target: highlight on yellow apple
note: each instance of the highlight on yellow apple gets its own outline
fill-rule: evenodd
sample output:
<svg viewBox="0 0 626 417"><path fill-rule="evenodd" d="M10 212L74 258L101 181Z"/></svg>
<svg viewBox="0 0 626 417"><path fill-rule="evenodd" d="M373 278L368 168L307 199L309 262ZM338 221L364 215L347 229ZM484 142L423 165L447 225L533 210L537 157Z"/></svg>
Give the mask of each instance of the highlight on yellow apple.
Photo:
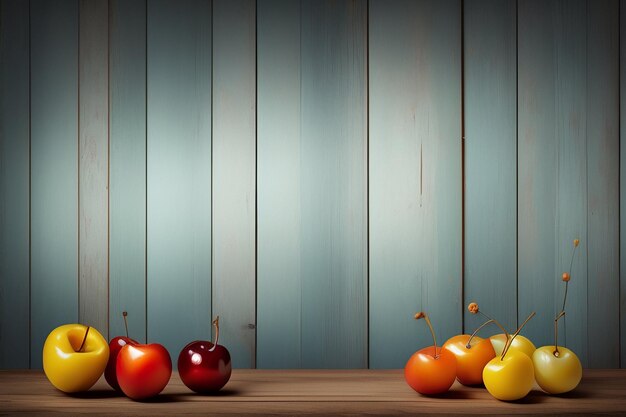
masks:
<svg viewBox="0 0 626 417"><path fill-rule="evenodd" d="M568 392L576 388L582 379L582 366L580 361L574 352L563 346L558 346L558 328L559 320L566 315L565 310L568 286L571 279L571 272L575 253L580 241L576 238L573 242L573 248L569 272L564 272L561 279L565 284L564 296L561 310L556 316L554 320L554 344L550 346L544 346L537 349L532 356L537 384L546 392L550 394L560 394Z"/></svg>
<svg viewBox="0 0 626 417"><path fill-rule="evenodd" d="M96 383L105 370L109 355L109 347L107 341L95 328L79 324L67 324L58 327L49 334L44 344L43 353L43 366L45 375L55 388L67 393L74 393L88 390Z"/></svg>
<svg viewBox="0 0 626 417"><path fill-rule="evenodd" d="M504 401L511 401L518 400L525 397L530 391L534 385L535 379L533 362L527 354L519 350L515 350L511 349L512 342L514 341L523 327L535 314L533 311L529 316L509 339L500 356L497 356L487 363L483 370L483 381L485 386L489 393L497 399Z"/></svg>
<svg viewBox="0 0 626 417"><path fill-rule="evenodd" d="M511 345L509 349L522 352L526 354L531 359L536 348L534 344L527 338L523 336L519 335L511 342ZM510 334L507 341L506 334L496 334L498 335L491 336L490 339L497 357L498 355L499 357L502 353L507 343L511 338Z"/></svg>

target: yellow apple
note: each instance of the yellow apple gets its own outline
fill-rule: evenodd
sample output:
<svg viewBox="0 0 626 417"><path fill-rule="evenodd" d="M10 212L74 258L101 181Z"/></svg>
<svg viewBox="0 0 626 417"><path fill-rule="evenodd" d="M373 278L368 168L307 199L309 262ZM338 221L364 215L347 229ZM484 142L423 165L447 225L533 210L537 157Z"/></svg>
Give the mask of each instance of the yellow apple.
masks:
<svg viewBox="0 0 626 417"><path fill-rule="evenodd" d="M582 376L582 366L578 357L570 350L564 347L558 346L558 356L555 354L555 346L544 346L536 349L532 357L536 380L539 386L546 392L552 394L560 394L568 392L577 387L581 380Z"/></svg>
<svg viewBox="0 0 626 417"><path fill-rule="evenodd" d="M484 384L489 393L497 399L505 401L511 401L518 400L525 397L530 391L534 384L534 370L532 360L524 352L517 350L509 349L503 360L499 355L488 362L483 371L483 378Z"/></svg>
<svg viewBox="0 0 626 417"><path fill-rule="evenodd" d="M109 356L109 347L107 342L101 334L94 328L79 324L67 324L56 328L48 336L43 347L43 366L45 374L54 387L66 393L85 391L92 387L104 372Z"/></svg>
<svg viewBox="0 0 626 417"><path fill-rule="evenodd" d="M521 335L517 335L511 344L509 351L517 350L525 353L531 359L536 348L534 344L527 338ZM491 336L490 339L497 357L501 356L503 350L507 339L504 334L496 334L498 335Z"/></svg>

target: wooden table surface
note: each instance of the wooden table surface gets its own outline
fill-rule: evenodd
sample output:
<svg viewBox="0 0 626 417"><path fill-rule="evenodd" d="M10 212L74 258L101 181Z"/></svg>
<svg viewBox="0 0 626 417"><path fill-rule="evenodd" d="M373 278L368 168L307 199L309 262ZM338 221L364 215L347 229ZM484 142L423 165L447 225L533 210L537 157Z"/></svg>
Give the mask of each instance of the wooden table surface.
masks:
<svg viewBox="0 0 626 417"><path fill-rule="evenodd" d="M549 396L537 390L533 391L523 400L511 404L493 399L483 388L468 388L455 383L449 393L436 397L425 397L414 392L406 384L401 370L376 371L372 370L297 370L281 371L259 370L235 370L228 384L218 395L208 396L194 394L183 385L176 373L162 394L152 401L136 402L113 392L102 378L88 393L70 396L55 390L40 371L0 371L0 415L66 415L86 412L92 415L188 415L192 414L219 415L232 414L293 415L297 414L318 415L378 414L382 415L417 414L440 414L467 415L483 414L530 415L537 414L566 415L579 414L584 415L603 414L626 415L626 370L586 370L582 383L574 392L560 396Z"/></svg>

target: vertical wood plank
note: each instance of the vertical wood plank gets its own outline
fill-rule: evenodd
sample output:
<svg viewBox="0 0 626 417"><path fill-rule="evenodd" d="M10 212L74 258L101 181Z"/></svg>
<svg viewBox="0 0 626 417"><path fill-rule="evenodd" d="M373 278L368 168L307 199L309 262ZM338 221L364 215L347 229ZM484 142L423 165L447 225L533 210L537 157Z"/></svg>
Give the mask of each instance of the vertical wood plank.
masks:
<svg viewBox="0 0 626 417"><path fill-rule="evenodd" d="M301 5L301 177L301 299L301 365L305 368L361 368L367 366L367 107L367 3L363 1L303 1Z"/></svg>
<svg viewBox="0 0 626 417"><path fill-rule="evenodd" d="M110 88L109 92L110 108L110 159L109 292L109 329L111 337L124 334L124 325L121 312L128 311L129 334L137 340L146 341L146 0L110 0Z"/></svg>
<svg viewBox="0 0 626 417"><path fill-rule="evenodd" d="M57 325L78 321L78 148L78 2L74 0L51 2L40 0L31 0L31 318L31 367L40 368L42 364L41 353L46 336Z"/></svg>
<svg viewBox="0 0 626 417"><path fill-rule="evenodd" d="M79 321L97 328L107 339L108 335L108 148L108 57L109 53L108 36L108 0L80 0L79 68L79 239Z"/></svg>
<svg viewBox="0 0 626 417"><path fill-rule="evenodd" d="M221 339L229 348L233 361L233 366L240 368L255 367L255 270L256 256L255 252L256 158L256 81L255 77L256 31L255 2L250 0L216 0L213 6L214 19L213 36L213 137L214 166L213 197L213 314L221 316Z"/></svg>
<svg viewBox="0 0 626 417"><path fill-rule="evenodd" d="M588 97L587 127L588 191L588 272L589 276L588 291L588 366L596 368L618 367L620 358L619 343L619 153L619 10L617 0L588 1L587 17Z"/></svg>
<svg viewBox="0 0 626 417"><path fill-rule="evenodd" d="M271 0L258 3L258 52L257 73L258 114L258 181L257 310L257 364L259 368L299 368L301 364L301 231L300 158L300 3L288 0Z"/></svg>
<svg viewBox="0 0 626 417"><path fill-rule="evenodd" d="M556 213L555 200L557 186L554 168L557 152L555 137L555 109L554 38L552 27L555 10L555 1L519 1L518 8L518 204L518 311L521 319L534 310L538 315L525 327L524 334L540 346L547 343L553 331L551 318L555 310L555 287L552 283L557 280L557 271L555 267L555 244Z"/></svg>
<svg viewBox="0 0 626 417"><path fill-rule="evenodd" d="M566 320L561 323L561 344L565 344L576 352L585 365L587 356L587 173L586 150L588 123L587 71L588 59L586 43L586 21L587 5L585 1L572 2L560 1L544 2L537 1L519 3L519 85L519 144L518 231L519 237L518 318L519 322L532 311L537 311L537 317L529 323L524 333L538 346L553 343L553 319L562 306L564 286L560 275L569 269L574 239L580 238L581 245L574 259L568 299Z"/></svg>
<svg viewBox="0 0 626 417"><path fill-rule="evenodd" d="M170 0L149 1L147 20L148 33L147 68L147 272L147 338L164 344L174 359L189 340L210 338L211 282L211 85L211 6L209 2L200 0L181 2Z"/></svg>
<svg viewBox="0 0 626 417"><path fill-rule="evenodd" d="M0 369L29 367L29 326L29 184L29 67L29 2L25 0L1 0L0 6L0 203Z"/></svg>
<svg viewBox="0 0 626 417"><path fill-rule="evenodd" d="M585 26L588 2L581 0L575 1L561 0L556 3L556 14L553 21L555 50L554 62L555 102L555 138L547 138L557 143L557 154L553 166L557 187L555 199L556 215L556 225L553 245L556 254L554 275L542 277L555 288L551 317L538 317L542 328L548 331L549 339L537 341L537 346L553 343L553 319L562 307L565 286L561 278L563 272L568 271L572 257L573 239L580 239L581 244L576 251L572 266L565 317L560 323L560 343L573 350L585 364L587 359L587 253L587 190L587 114L589 107L586 86L587 51ZM523 320L528 312L520 312L519 321Z"/></svg>
<svg viewBox="0 0 626 417"><path fill-rule="evenodd" d="M461 203L462 189L461 158L461 5L459 1L425 2L371 0L370 5L370 99L370 366L374 368L395 368L403 366L408 358L418 347L431 344L430 335L416 324L413 315L418 310L428 311L440 341L461 332Z"/></svg>
<svg viewBox="0 0 626 417"><path fill-rule="evenodd" d="M517 72L516 1L481 0L464 3L465 139L465 237L464 306L473 301L479 302L480 308L509 328L515 328L517 319L517 128ZM483 318L465 313L465 333L471 333L480 323Z"/></svg>
<svg viewBox="0 0 626 417"><path fill-rule="evenodd" d="M620 211L619 215L620 233L620 264L619 268L620 274L620 317L626 316L626 0L620 0L619 9L620 14L619 16L620 56L619 69L620 73L619 77L620 83L620 133L619 137L620 143L620 172L619 189L620 201L619 205ZM620 366L626 369L626 320L620 318Z"/></svg>

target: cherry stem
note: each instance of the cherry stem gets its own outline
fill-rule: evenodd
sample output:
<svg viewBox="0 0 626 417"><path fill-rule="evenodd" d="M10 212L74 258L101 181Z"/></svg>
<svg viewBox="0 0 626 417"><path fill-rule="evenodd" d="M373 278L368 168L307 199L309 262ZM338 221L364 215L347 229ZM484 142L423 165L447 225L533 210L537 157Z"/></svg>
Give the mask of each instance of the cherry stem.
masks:
<svg viewBox="0 0 626 417"><path fill-rule="evenodd" d="M125 311L122 312L125 326L126 337L128 338L129 336L127 320L127 315L129 314Z"/></svg>
<svg viewBox="0 0 626 417"><path fill-rule="evenodd" d="M534 317L536 313L532 312L526 319L518 328L514 334L512 335L511 339L507 341L504 348L501 356L501 360L503 360L510 347L511 346L513 341L521 331L522 329L527 323L530 319Z"/></svg>
<svg viewBox="0 0 626 417"><path fill-rule="evenodd" d="M216 347L218 343L219 339L219 314L212 322L213 326L214 325L216 332L215 342L214 342L212 347L208 350L212 352Z"/></svg>
<svg viewBox="0 0 626 417"><path fill-rule="evenodd" d="M478 310L479 313L489 320L493 321L493 323L497 325L503 332L504 333L507 340L508 340L510 336L506 329L496 320L487 315L480 310Z"/></svg>
<svg viewBox="0 0 626 417"><path fill-rule="evenodd" d="M85 344L90 328L91 327L87 326L86 331L81 344L80 347L77 352L83 351L82 350Z"/></svg>
<svg viewBox="0 0 626 417"><path fill-rule="evenodd" d="M489 320L485 322L476 329L472 334L468 340L466 347L468 349L472 348L471 347L471 342L472 340L482 328L489 324L493 323L497 323L494 321L496 320L490 319Z"/></svg>
<svg viewBox="0 0 626 417"><path fill-rule="evenodd" d="M415 319L417 319L424 318L430 330L433 340L435 351L434 359L435 358L436 359L440 356L437 352L437 344L434 330L430 320L427 314L422 312L417 314L416 313Z"/></svg>
<svg viewBox="0 0 626 417"><path fill-rule="evenodd" d="M554 321L554 325L555 343L555 349L553 353L555 357L559 357L558 344L558 323L559 319L563 317L565 315L565 311L561 311Z"/></svg>

